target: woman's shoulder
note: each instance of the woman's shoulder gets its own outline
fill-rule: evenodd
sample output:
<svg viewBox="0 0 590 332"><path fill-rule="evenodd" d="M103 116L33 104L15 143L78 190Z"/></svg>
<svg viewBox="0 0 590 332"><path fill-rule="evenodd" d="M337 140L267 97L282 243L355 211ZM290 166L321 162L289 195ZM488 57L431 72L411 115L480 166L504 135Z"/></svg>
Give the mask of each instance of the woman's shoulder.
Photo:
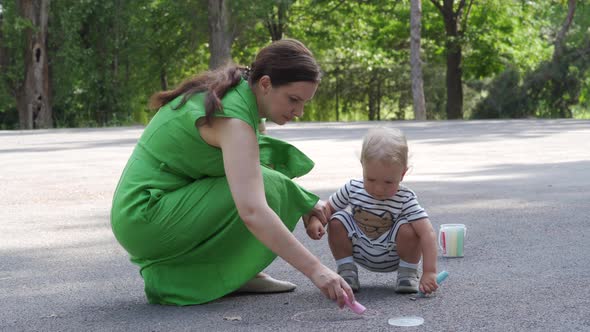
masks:
<svg viewBox="0 0 590 332"><path fill-rule="evenodd" d="M228 108L234 110L248 110L250 111L257 110L256 99L247 81L241 80L236 86L227 91L227 92L221 101L224 109Z"/></svg>
<svg viewBox="0 0 590 332"><path fill-rule="evenodd" d="M258 110L255 97L247 81L243 80L239 84L228 91L222 99L223 110L219 112L220 116L239 118L249 123L252 127L257 127L259 120Z"/></svg>

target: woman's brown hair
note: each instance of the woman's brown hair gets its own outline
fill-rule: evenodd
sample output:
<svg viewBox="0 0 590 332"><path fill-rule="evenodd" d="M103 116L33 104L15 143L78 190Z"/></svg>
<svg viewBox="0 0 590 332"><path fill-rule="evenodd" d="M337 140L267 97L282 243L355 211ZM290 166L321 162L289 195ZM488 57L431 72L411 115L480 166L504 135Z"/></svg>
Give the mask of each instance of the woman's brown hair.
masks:
<svg viewBox="0 0 590 332"><path fill-rule="evenodd" d="M172 90L157 92L150 99L150 109L158 109L183 94L183 98L177 108L185 104L193 95L206 91L205 102L205 123L209 124L215 110L223 110L221 100L228 90L234 87L244 78L252 85L256 84L264 75L268 75L274 88L294 82L304 81L319 82L321 78L320 68L312 54L301 42L293 39L283 39L272 43L260 50L250 68L231 64L213 71L207 71L185 81Z"/></svg>

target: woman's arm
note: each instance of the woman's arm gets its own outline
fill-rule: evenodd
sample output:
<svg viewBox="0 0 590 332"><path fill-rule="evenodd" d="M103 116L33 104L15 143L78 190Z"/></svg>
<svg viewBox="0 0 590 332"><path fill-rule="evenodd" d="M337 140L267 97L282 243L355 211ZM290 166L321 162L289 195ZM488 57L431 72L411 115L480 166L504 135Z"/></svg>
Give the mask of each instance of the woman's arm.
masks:
<svg viewBox="0 0 590 332"><path fill-rule="evenodd" d="M264 189L259 157L258 144L252 128L242 121L235 119L220 119L218 127L219 131L218 140L223 153L224 166L230 189L235 203L240 216L250 231L274 252L282 257L296 268L309 277L320 265L320 261L301 245L267 204Z"/></svg>
<svg viewBox="0 0 590 332"><path fill-rule="evenodd" d="M299 242L283 223L278 216L267 204L265 194L259 158L258 143L253 129L247 124L241 120L229 118L215 118L210 128L201 127L204 136L213 136L210 143L217 143L222 150L225 170L231 192L239 214L246 226L263 244L309 278L329 299L336 300L340 306L344 306L343 288L351 299L353 299L352 291L343 279L325 266Z"/></svg>

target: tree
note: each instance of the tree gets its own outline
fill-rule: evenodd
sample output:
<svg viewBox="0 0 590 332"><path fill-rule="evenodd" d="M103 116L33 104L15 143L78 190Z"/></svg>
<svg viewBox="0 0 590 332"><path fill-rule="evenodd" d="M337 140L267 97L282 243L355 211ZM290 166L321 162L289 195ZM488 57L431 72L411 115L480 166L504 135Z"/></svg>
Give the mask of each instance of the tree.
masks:
<svg viewBox="0 0 590 332"><path fill-rule="evenodd" d="M411 66L412 88L414 116L416 120L426 120L425 100L424 96L422 72L420 56L421 32L421 13L422 11L421 0L411 0L411 13L410 17L411 25L410 41L411 55Z"/></svg>
<svg viewBox="0 0 590 332"><path fill-rule="evenodd" d="M3 35L4 34L3 30L3 27L4 15L2 6L0 2L0 71L6 70L7 66L7 49L6 49L4 40Z"/></svg>
<svg viewBox="0 0 590 332"><path fill-rule="evenodd" d="M557 61L558 58L563 54L564 50L564 43L565 37L567 33L570 28L573 21L576 8L576 0L568 0L568 12L565 19L560 31L556 37L554 42L554 46L553 61Z"/></svg>
<svg viewBox="0 0 590 332"><path fill-rule="evenodd" d="M269 32L271 36L272 41L276 41L282 39L285 28L288 20L287 16L287 12L289 8L292 4L294 0L277 0L275 5L275 3L270 3L271 9L268 13L265 21L265 25Z"/></svg>
<svg viewBox="0 0 590 332"><path fill-rule="evenodd" d="M474 0L470 0L466 8L466 0L461 0L455 10L455 0L443 0L442 4L437 0L431 0L442 16L444 21L446 36L446 44L447 66L446 76L447 96L447 105L446 110L448 119L463 119L463 98L462 75L462 50L461 39L467 28L467 24L469 13Z"/></svg>
<svg viewBox="0 0 590 332"><path fill-rule="evenodd" d="M6 46L6 42L4 38L4 28L3 24L4 20L4 12L2 6L0 2L0 73L4 73L8 68L9 64L8 63L8 50ZM5 82L0 82L0 84L3 83Z"/></svg>
<svg viewBox="0 0 590 332"><path fill-rule="evenodd" d="M577 103L578 96L577 92L568 98L564 98L564 93L568 88L572 90L570 85L575 85L573 84L568 84L572 80L567 70L562 70L563 74L553 79L551 83L551 95L555 101L554 103L555 111L561 117L571 117L572 115L569 107L573 104ZM565 37L571 26L576 9L576 0L568 0L568 11L561 29L555 39L554 46L554 50L552 62L553 67L568 66L570 61L564 60L565 46Z"/></svg>
<svg viewBox="0 0 590 332"><path fill-rule="evenodd" d="M50 98L50 85L47 50L47 31L50 0L19 0L19 7L20 15L31 22L31 26L26 29L25 64L25 72L23 86L17 94L17 103L18 107L20 128L24 129L43 128L48 128L53 126L51 105Z"/></svg>
<svg viewBox="0 0 590 332"><path fill-rule="evenodd" d="M209 68L214 69L222 66L232 59L231 54L231 49L234 37L232 31L230 31L230 12L228 8L228 4L226 0L209 0L208 5L209 19L208 17L210 35L209 42L210 55Z"/></svg>
<svg viewBox="0 0 590 332"><path fill-rule="evenodd" d="M571 118L573 107L583 101L590 63L590 38L586 33L588 26L588 14L582 3L577 7L576 0L569 0L565 10L562 2L553 2L553 6L537 6L533 4L528 4L535 17L541 17L549 26L543 30L548 32L546 38L546 46L553 45L553 54L547 56L545 60L537 63L535 68L522 74L514 68L510 68L493 80L488 89L488 95L477 105L473 115L477 118L510 117L521 117L536 116L556 118ZM580 15L576 14L577 8L582 10Z"/></svg>
<svg viewBox="0 0 590 332"><path fill-rule="evenodd" d="M421 69L427 119L470 117L588 117L590 104L590 5L588 1L560 0L535 1L411 0L256 0L147 0L133 1L111 0L50 0L46 48L38 54L47 59L51 90L43 98L50 101L51 118L55 127L105 126L146 123L152 114L146 110L147 99L155 91L169 89L187 77L207 69L211 61L230 58L237 63L248 64L261 46L287 36L301 40L312 50L322 67L323 75L321 86L312 102L306 108L303 121L354 121L372 119L393 120L419 117L413 107L421 103L414 100L416 69ZM25 89L25 60L35 59L33 51L25 57L25 49L31 45L27 35L43 31L32 20L19 14L24 3L40 5L41 0L0 0L0 129L19 128L19 109ZM212 40L208 19L218 23L221 38ZM419 22L410 4L421 4L422 10ZM214 50L215 40L227 51L222 57ZM208 15L209 3L219 9L219 15ZM449 115L449 109L459 109L459 116Z"/></svg>
<svg viewBox="0 0 590 332"><path fill-rule="evenodd" d="M346 121L389 119L406 119L406 111L411 111L412 103L410 69L410 7L400 1L380 0L365 1L361 0L308 0L295 2L290 9L288 35L305 41L308 47L313 51L322 67L323 75L321 86L315 98L306 109L304 120L314 120L331 121L335 118Z"/></svg>

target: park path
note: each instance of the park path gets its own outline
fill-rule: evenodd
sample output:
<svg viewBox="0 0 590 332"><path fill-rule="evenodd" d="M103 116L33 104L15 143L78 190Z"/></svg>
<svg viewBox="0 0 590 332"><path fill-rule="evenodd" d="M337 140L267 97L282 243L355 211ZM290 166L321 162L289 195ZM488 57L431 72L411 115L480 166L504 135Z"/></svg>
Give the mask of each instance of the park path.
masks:
<svg viewBox="0 0 590 332"><path fill-rule="evenodd" d="M72 129L0 132L0 331L304 331L399 331L386 323L391 316L416 315L426 319L420 331L590 331L590 257L590 121L560 120L503 120L489 121L384 122L378 124L398 127L406 132L410 145L412 167L404 183L415 191L437 229L442 223L464 223L468 228L464 259L439 259L439 267L451 274L436 297L414 301L393 292L395 274L376 274L361 270L362 289L357 298L370 309L362 318L340 310L321 296L305 278L279 259L266 270L274 276L295 282L300 286L293 293L262 296L246 295L225 297L206 305L180 308L148 305L145 300L140 276L112 235L109 224L110 201L119 176L143 128ZM269 133L296 145L317 163L313 171L297 181L325 199L351 177L360 177L360 139L367 129L378 123L297 123L279 127L270 125ZM330 267L334 267L326 241L311 241L299 225L294 233Z"/></svg>

